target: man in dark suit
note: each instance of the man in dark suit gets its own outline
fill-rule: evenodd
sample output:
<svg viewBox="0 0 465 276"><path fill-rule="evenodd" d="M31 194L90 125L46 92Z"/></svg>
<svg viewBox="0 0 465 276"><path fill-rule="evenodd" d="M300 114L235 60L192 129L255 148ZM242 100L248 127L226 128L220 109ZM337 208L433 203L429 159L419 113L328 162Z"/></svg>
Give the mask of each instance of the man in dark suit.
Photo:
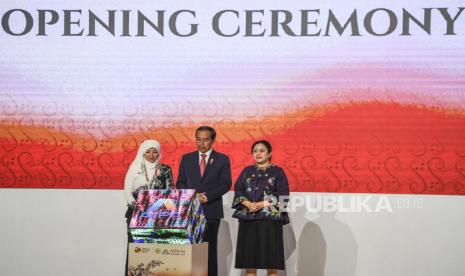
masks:
<svg viewBox="0 0 465 276"><path fill-rule="evenodd" d="M208 276L216 276L218 272L217 257L217 241L220 219L223 218L223 209L222 196L230 190L232 184L231 175L230 162L228 156L215 151L212 148L216 137L216 133L214 129L208 126L201 126L196 131L196 142L198 150L184 155L181 160L179 170L179 174L177 179L176 188L181 189L196 189L199 194L199 198L207 221L205 240L209 243L208 256Z"/></svg>

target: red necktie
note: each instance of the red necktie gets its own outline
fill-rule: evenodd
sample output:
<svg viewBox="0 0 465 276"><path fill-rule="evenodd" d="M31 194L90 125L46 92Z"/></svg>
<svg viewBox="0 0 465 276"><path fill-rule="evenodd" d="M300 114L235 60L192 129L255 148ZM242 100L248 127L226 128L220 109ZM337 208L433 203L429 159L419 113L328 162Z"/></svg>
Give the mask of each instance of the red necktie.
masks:
<svg viewBox="0 0 465 276"><path fill-rule="evenodd" d="M206 167L206 154L201 154L200 169L200 173L202 178Z"/></svg>

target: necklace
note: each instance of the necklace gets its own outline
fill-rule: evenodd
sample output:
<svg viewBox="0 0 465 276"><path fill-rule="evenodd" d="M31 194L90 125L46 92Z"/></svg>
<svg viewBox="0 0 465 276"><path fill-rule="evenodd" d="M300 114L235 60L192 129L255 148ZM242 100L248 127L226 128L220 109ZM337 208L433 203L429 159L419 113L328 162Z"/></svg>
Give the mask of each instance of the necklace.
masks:
<svg viewBox="0 0 465 276"><path fill-rule="evenodd" d="M147 183L149 183L150 182L148 174L148 171L144 161L141 164L141 169L145 177ZM157 172L159 165L158 163L155 167L154 177L152 178L152 182L155 178L155 175L157 175Z"/></svg>
<svg viewBox="0 0 465 276"><path fill-rule="evenodd" d="M262 170L263 171L274 165L273 163L269 162L264 166L260 166L259 164L255 163L255 167L259 170Z"/></svg>

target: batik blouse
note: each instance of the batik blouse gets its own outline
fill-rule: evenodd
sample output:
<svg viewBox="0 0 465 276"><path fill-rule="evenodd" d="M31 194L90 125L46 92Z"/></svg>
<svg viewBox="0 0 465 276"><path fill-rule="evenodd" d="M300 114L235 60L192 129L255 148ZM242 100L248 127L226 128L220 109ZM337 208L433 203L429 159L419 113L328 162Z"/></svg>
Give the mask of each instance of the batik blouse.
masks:
<svg viewBox="0 0 465 276"><path fill-rule="evenodd" d="M283 211L284 207L283 203L288 201L282 199L288 198L289 194L289 187L287 177L283 169L273 164L263 169L254 165L244 168L236 181L234 189L235 194L233 201L232 208L236 209L232 217L242 220L265 220L265 219L282 221L285 224L289 223L289 218L287 213ZM248 208L240 203L245 200L253 202L267 200L271 205L256 212L249 212Z"/></svg>

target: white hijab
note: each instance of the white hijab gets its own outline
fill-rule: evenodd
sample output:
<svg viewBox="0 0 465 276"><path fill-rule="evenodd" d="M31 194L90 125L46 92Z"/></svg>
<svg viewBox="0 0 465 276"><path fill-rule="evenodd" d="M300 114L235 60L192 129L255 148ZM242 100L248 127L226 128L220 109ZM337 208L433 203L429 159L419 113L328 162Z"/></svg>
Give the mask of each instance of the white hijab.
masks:
<svg viewBox="0 0 465 276"><path fill-rule="evenodd" d="M156 167L158 164L161 156L160 149L160 144L158 141L154 140L145 140L140 146L138 150L137 154L135 158L131 164L129 170L140 170L142 163L144 162L147 167ZM155 148L157 150L158 154L158 158L152 163L145 160L144 155L146 151L151 148Z"/></svg>
<svg viewBox="0 0 465 276"><path fill-rule="evenodd" d="M140 146L138 150L137 154L135 158L131 164L126 175L124 187L126 198L128 203L131 203L135 201L132 193L141 186L148 184L144 176L144 180L139 181L135 182L135 177L142 172L144 167L145 167L146 172L145 176L149 177L149 182L151 181L155 171L155 169L159 162L161 156L160 149L160 145L158 141L154 140L145 140ZM151 148L155 148L158 153L158 158L152 163L145 160L144 155L146 151Z"/></svg>

